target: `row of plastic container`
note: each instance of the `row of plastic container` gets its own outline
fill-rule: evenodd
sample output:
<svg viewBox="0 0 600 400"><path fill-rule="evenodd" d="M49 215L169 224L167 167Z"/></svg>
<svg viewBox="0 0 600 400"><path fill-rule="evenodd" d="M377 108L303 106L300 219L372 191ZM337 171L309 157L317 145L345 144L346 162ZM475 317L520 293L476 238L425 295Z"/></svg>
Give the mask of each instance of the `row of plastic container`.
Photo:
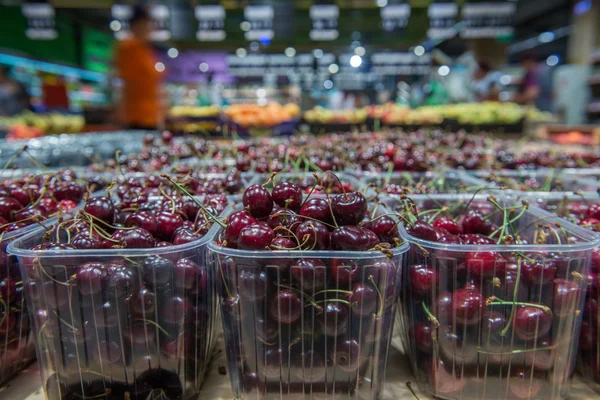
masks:
<svg viewBox="0 0 600 400"><path fill-rule="evenodd" d="M392 257L372 252L296 251L274 252L224 249L213 242L220 229L217 225L201 240L184 245L152 250L29 250L42 241L43 229L6 238L3 243L9 242L5 276L15 283L0 285L4 308L0 331L5 336L2 366L12 361L12 372L28 350L28 323L25 312L28 308L46 395L49 399L79 398L146 399L161 393L168 399L188 399L197 394L210 358L220 302L228 364L234 395L239 398L326 397L380 399L395 319L422 389L438 397L462 399L557 398L565 396L575 362L590 267L595 268L592 251L600 246L600 237L532 206L517 223L523 237L532 244L538 225L560 226L560 234L548 236L544 245L510 244L474 245L434 243L412 237L400 226L400 234L407 243L394 249ZM469 203L473 195L414 195L413 202ZM72 276L92 262L109 272L89 279L83 286ZM309 262L319 275L300 276L301 288L290 283L299 281L291 266ZM553 270L551 277L523 273L534 261ZM493 261L474 262L472 254L495 253ZM589 315L589 330L598 325L597 309ZM506 196L506 206L517 203L514 197ZM19 282L16 255L23 278ZM598 351L598 338L590 344Z"/></svg>

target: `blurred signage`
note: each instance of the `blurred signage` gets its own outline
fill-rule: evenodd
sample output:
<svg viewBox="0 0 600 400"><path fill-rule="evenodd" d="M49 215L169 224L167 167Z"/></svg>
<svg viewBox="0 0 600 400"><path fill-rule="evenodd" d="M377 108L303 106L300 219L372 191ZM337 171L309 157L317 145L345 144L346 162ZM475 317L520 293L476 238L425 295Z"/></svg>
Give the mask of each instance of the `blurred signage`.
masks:
<svg viewBox="0 0 600 400"><path fill-rule="evenodd" d="M482 3L467 3L462 7L463 26L461 33L461 37L466 38L494 38L500 36L508 36L514 33L513 21L516 10L516 2L486 2Z"/></svg>
<svg viewBox="0 0 600 400"><path fill-rule="evenodd" d="M339 9L337 5L315 4L310 7L310 17L312 21L312 28L310 32L310 39L316 41L328 41L337 39L339 35L338 27Z"/></svg>
<svg viewBox="0 0 600 400"><path fill-rule="evenodd" d="M225 15L226 15L224 7L220 5L200 5L195 7L195 15L199 22L198 30L196 36L199 41L223 41L226 37L226 33L224 29L225 19Z"/></svg>
<svg viewBox="0 0 600 400"><path fill-rule="evenodd" d="M252 41L256 40L263 41L272 39L274 35L273 26L274 10L272 6L260 5L254 6L246 6L244 10L244 15L246 20L250 25L249 30L245 32L246 39Z"/></svg>
<svg viewBox="0 0 600 400"><path fill-rule="evenodd" d="M236 76L261 76L267 74L280 75L287 75L294 72L297 66L297 57L288 57L283 54L266 55L264 54L250 54L244 57L229 56L227 60L229 74ZM305 58L302 62L309 64ZM312 56L311 56L310 64L312 64Z"/></svg>
<svg viewBox="0 0 600 400"><path fill-rule="evenodd" d="M406 27L407 27L411 13L411 8L409 3L402 3L400 4L390 4L382 8L381 9L382 26L384 31L388 33L394 33L403 32Z"/></svg>
<svg viewBox="0 0 600 400"><path fill-rule="evenodd" d="M170 20L170 12L169 7L165 5L156 4L154 5L149 5L149 12L153 22L154 29L151 35L151 40L156 41L166 41L171 39ZM111 24L111 28L115 33L115 37L120 40L127 38L131 36L130 27L130 21L133 15L133 7L129 5L115 4L111 8L112 16L114 20Z"/></svg>
<svg viewBox="0 0 600 400"><path fill-rule="evenodd" d="M371 67L370 72L382 75L428 75L431 71L431 64L432 60L431 55L427 53L420 56L417 55L413 52L399 52L389 53L375 53L371 55Z"/></svg>
<svg viewBox="0 0 600 400"><path fill-rule="evenodd" d="M456 33L454 26L456 25L458 13L458 5L455 3L431 3L428 9L428 15L430 22L429 28L427 34L428 37L432 39L446 39L454 37Z"/></svg>
<svg viewBox="0 0 600 400"><path fill-rule="evenodd" d="M57 38L58 34L55 27L55 11L51 4L44 3L27 3L22 5L22 12L28 22L28 26L25 33L28 38L34 40L52 40Z"/></svg>

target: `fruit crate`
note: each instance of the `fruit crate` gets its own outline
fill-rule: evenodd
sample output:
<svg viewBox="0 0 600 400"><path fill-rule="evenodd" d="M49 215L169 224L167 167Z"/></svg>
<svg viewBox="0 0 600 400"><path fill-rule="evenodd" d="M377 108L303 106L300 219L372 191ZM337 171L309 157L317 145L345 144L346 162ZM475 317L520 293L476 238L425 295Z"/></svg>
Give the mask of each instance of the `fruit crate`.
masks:
<svg viewBox="0 0 600 400"><path fill-rule="evenodd" d="M395 196L415 194L435 194L446 193L473 192L489 186L487 182L476 178L462 171L447 170L440 172L392 172L391 174L381 173L363 173L360 178L364 185L373 187L382 192L390 196Z"/></svg>
<svg viewBox="0 0 600 400"><path fill-rule="evenodd" d="M401 237L412 244L402 276L400 320L401 333L421 390L443 399L559 399L567 396L575 364L589 269L593 250L600 245L600 237L594 233L554 216L539 208L531 206L512 225L529 244L457 244L433 242L412 236L401 226ZM435 199L439 203L482 204L486 196L439 196ZM498 204L516 207L521 206L512 197L508 196ZM500 224L504 213L496 213L489 218L492 223ZM431 196L412 199L417 205L431 200ZM542 236L545 244L535 244Z"/></svg>
<svg viewBox="0 0 600 400"><path fill-rule="evenodd" d="M202 239L181 245L148 249L73 250L30 250L42 242L46 231L39 229L12 242L8 251L17 256L23 277L23 285L27 302L34 313L31 318L44 391L47 399L84 398L132 399L158 398L171 400L191 398L197 394L203 381L213 343L216 302L212 284L212 273L206 266L206 246L217 228L213 227ZM96 272L79 276L86 265ZM65 230L58 236L63 244L67 240Z"/></svg>
<svg viewBox="0 0 600 400"><path fill-rule="evenodd" d="M254 251L225 248L212 241L209 245L210 259L220 297L228 368L235 399L301 398L380 399L382 394L400 284L400 271L403 257L409 246L405 244L393 249L389 258L378 251ZM378 213L382 215L387 211L381 206Z"/></svg>
<svg viewBox="0 0 600 400"><path fill-rule="evenodd" d="M314 172L305 172L303 173L277 173L267 185L266 187L270 189L276 184L280 182L290 182L299 186L307 195L316 181L315 174L319 177L321 185L326 191L313 191L312 195L327 194L337 194L345 191L349 192L358 190L362 191L367 189L365 185L358 179L349 173L338 172L332 173ZM264 184L269 180L270 174L256 174L249 184Z"/></svg>
<svg viewBox="0 0 600 400"><path fill-rule="evenodd" d="M554 192L573 192L577 191L586 192L592 192L598 190L598 183L591 179L566 173L561 170L545 169L532 171L526 170L478 171L473 173L476 177L489 182L489 187L505 187L509 190L517 191Z"/></svg>

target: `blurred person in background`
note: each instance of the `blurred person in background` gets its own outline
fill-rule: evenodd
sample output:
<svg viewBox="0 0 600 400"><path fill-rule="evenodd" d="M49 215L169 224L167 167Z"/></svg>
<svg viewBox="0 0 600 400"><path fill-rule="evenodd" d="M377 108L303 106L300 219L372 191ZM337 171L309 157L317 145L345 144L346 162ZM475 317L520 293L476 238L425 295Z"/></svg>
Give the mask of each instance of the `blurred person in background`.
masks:
<svg viewBox="0 0 600 400"><path fill-rule="evenodd" d="M498 71L493 71L489 64L483 61L480 61L473 75L473 88L475 99L480 102L485 101L498 101L499 91L499 81L502 74Z"/></svg>
<svg viewBox="0 0 600 400"><path fill-rule="evenodd" d="M30 97L24 85L11 77L9 69L6 67L0 67L0 115L7 116L11 116L19 114L26 110L31 110Z"/></svg>
<svg viewBox="0 0 600 400"><path fill-rule="evenodd" d="M163 108L161 104L161 81L162 73L156 70L156 64L158 60L150 43L150 37L153 29L151 16L144 6L135 6L130 23L132 37L122 41L118 44L116 52L116 65L118 76L123 80L122 113L122 119L128 129L141 129L156 130L162 122L164 116Z"/></svg>
<svg viewBox="0 0 600 400"><path fill-rule="evenodd" d="M521 64L525 72L521 83L515 96L514 101L519 104L526 105L535 105L540 95L539 70L539 66L536 57L531 54L525 54L521 60Z"/></svg>

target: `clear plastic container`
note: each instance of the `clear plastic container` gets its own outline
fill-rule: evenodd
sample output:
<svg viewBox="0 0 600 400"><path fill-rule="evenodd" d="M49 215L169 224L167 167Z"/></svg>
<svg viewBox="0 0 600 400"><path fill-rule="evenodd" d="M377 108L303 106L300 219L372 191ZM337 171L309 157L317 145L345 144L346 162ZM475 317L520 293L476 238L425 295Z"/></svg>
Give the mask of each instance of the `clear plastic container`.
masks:
<svg viewBox="0 0 600 400"><path fill-rule="evenodd" d="M341 172L330 173L316 172L305 172L303 173L279 173L273 177L272 181L268 183L266 187L270 189L279 182L290 182L299 186L305 193L309 193L312 186L315 182L315 173L321 180L321 185L327 194L335 194L342 193L344 190L348 192L361 190L366 187L360 180L350 174ZM264 184L269 178L270 174L256 174L249 184ZM315 195L321 193L318 191L312 191ZM343 190L340 184L344 185Z"/></svg>
<svg viewBox="0 0 600 400"><path fill-rule="evenodd" d="M593 249L600 245L600 237L596 234L558 218L532 205L514 224L524 240L534 244L534 237L545 237L545 244L481 245L449 244L426 241L409 235L404 228L400 227L401 237L412 244L402 278L401 311L401 332L421 389L439 398L450 399L559 399L567 396L571 376L574 371L588 274ZM472 196L454 196L454 203L466 203ZM489 218L498 225L504 214L498 213ZM506 205L518 205L507 197ZM422 198L413 200L418 204L426 200Z"/></svg>
<svg viewBox="0 0 600 400"><path fill-rule="evenodd" d="M405 244L392 250L391 259L379 252L301 251L249 251L224 248L211 241L209 248L211 263L216 279L217 290L221 298L222 316L229 373L235 398L252 399L334 398L339 399L378 399L382 396L389 348L396 311L402 259L409 246Z"/></svg>
<svg viewBox="0 0 600 400"><path fill-rule="evenodd" d="M559 169L542 169L538 170L513 170L491 171L478 171L473 173L476 177L489 182L489 187L505 187L509 190L519 191L552 192L557 192L594 191L598 189L598 183L591 179L581 176L566 173Z"/></svg>
<svg viewBox="0 0 600 400"><path fill-rule="evenodd" d="M200 240L182 245L150 249L62 250L34 251L29 248L41 243L45 230L39 229L12 242L8 251L18 257L27 303L34 312L31 318L44 391L47 399L139 399L158 398L171 400L192 398L198 393L209 361L213 341L216 300L213 288L211 271L206 266L206 246L217 230L215 226Z"/></svg>
<svg viewBox="0 0 600 400"><path fill-rule="evenodd" d="M362 184L373 186L378 189L391 196L406 194L424 194L473 192L479 189L489 186L489 183L474 177L464 172L451 170L447 170L442 172L392 172L391 174L381 173L364 173L361 177Z"/></svg>

